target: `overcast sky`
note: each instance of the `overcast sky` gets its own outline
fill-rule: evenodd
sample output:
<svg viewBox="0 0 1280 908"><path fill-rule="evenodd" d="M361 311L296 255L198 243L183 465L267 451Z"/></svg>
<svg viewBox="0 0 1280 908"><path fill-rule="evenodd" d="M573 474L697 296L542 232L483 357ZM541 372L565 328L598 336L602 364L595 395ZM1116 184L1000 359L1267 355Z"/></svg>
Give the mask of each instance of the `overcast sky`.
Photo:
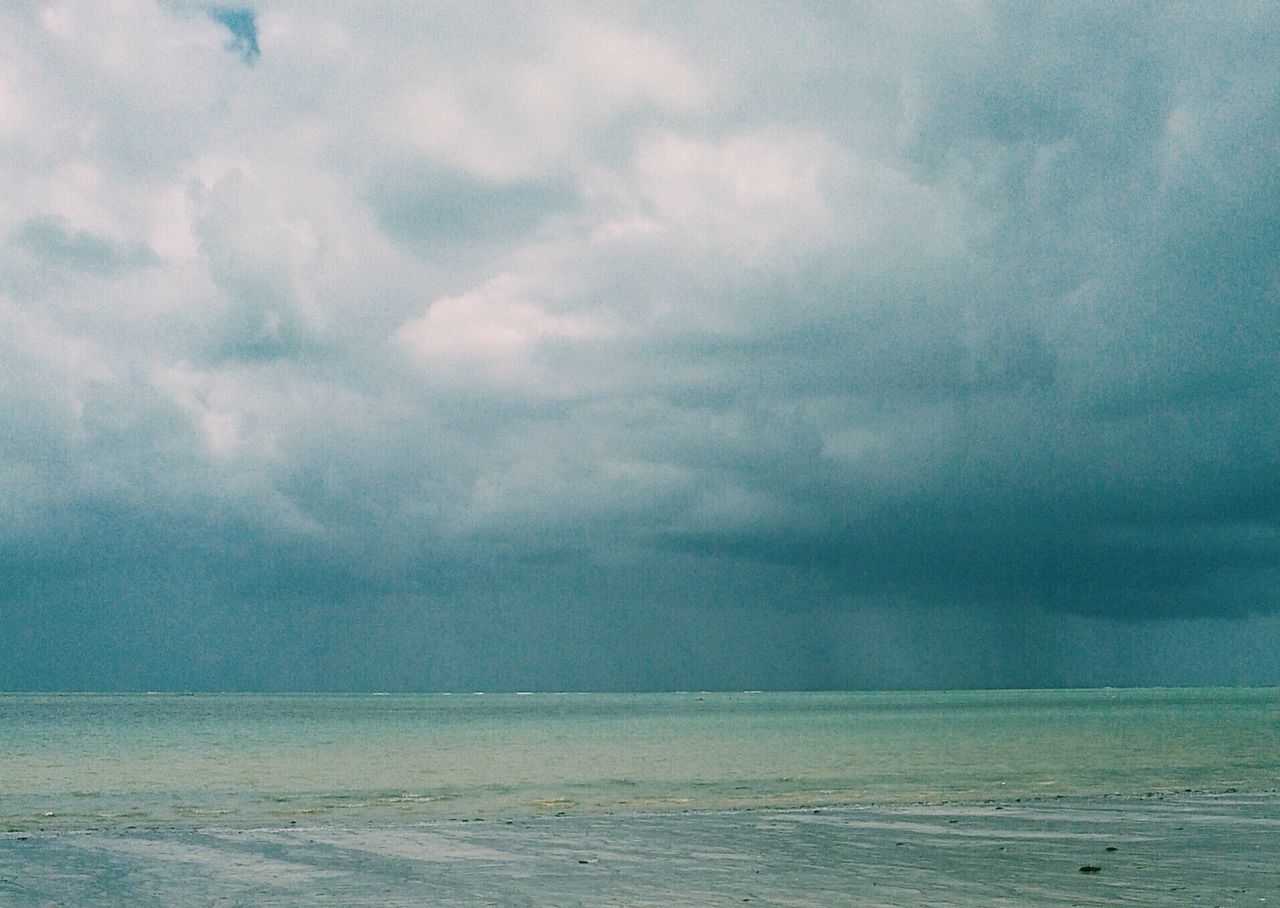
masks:
<svg viewBox="0 0 1280 908"><path fill-rule="evenodd" d="M6 3L0 11L0 688L566 689L1280 683L1280 6L1273 3L540 4L268 2L242 8L179 0Z"/></svg>

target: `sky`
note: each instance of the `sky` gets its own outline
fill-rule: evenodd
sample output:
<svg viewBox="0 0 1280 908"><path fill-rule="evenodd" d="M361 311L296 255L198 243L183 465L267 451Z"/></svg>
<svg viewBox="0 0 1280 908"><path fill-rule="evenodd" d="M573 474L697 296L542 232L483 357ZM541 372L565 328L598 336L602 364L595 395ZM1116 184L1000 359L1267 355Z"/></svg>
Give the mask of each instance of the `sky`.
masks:
<svg viewBox="0 0 1280 908"><path fill-rule="evenodd" d="M249 7L180 0L53 0L0 6L0 689L464 690L861 688L1280 683L1280 6L1269 3L450 3L263 0Z"/></svg>

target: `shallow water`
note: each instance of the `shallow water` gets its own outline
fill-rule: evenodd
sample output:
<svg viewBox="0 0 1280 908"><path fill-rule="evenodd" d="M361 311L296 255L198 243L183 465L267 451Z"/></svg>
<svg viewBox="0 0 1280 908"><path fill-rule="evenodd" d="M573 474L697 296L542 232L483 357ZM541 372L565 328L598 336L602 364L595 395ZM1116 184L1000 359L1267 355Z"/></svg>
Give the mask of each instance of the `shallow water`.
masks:
<svg viewBox="0 0 1280 908"><path fill-rule="evenodd" d="M952 802L1068 795L1130 794L1187 789L1261 791L1280 786L1280 688L868 693L359 695L0 694L0 830L106 828L165 825L272 825L628 811L862 803Z"/></svg>

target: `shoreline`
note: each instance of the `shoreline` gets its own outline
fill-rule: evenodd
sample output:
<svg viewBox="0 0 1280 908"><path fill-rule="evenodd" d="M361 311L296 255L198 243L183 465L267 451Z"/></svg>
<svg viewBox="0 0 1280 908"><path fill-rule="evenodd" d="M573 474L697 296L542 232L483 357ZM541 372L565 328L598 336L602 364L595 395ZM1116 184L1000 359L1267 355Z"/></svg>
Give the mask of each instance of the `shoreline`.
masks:
<svg viewBox="0 0 1280 908"><path fill-rule="evenodd" d="M304 808L297 819L289 820L283 810L278 819L258 817L237 819L212 816L151 819L122 815L101 817L102 822L82 825L39 824L46 818L36 814L10 815L11 824L0 829L0 838L127 832L169 832L275 830L293 830L329 827L408 827L422 825L483 823L506 824L546 819L584 819L605 817L619 820L692 815L733 815L766 812L777 813L823 811L983 808L1000 810L1015 806L1121 801L1139 802L1184 799L1247 797L1274 798L1280 806L1280 788L1207 787L1155 787L1133 792L1074 793L1012 793L1007 797L853 800L804 799L735 805L713 804L661 807L591 806L571 805L485 814L483 810L453 815L403 812L398 815L385 808L343 820L341 814L313 812ZM63 819L63 815L48 815L51 820ZM36 825L11 825L19 822Z"/></svg>
<svg viewBox="0 0 1280 908"><path fill-rule="evenodd" d="M223 826L12 833L0 836L0 903L17 905L72 904L80 905L201 903L390 905L433 904L802 904L963 905L1167 903L1259 904L1280 899L1280 792L1270 790L1040 798L978 803L815 806L513 817L481 821L454 819L240 828Z"/></svg>

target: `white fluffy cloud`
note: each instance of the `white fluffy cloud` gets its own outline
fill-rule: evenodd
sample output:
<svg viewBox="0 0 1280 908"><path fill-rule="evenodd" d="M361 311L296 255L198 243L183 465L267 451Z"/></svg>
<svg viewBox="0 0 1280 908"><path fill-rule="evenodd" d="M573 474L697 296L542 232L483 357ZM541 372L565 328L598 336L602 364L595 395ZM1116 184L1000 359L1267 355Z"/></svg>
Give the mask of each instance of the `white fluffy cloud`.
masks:
<svg viewBox="0 0 1280 908"><path fill-rule="evenodd" d="M423 315L404 324L396 333L395 340L407 348L421 369L455 386L481 385L489 381L498 385L528 386L555 380L548 370L539 368L534 359L540 345L549 342L571 343L609 335L609 327L603 319L591 314L558 314L548 311L529 298L520 279L504 274L467 293L435 300Z"/></svg>

